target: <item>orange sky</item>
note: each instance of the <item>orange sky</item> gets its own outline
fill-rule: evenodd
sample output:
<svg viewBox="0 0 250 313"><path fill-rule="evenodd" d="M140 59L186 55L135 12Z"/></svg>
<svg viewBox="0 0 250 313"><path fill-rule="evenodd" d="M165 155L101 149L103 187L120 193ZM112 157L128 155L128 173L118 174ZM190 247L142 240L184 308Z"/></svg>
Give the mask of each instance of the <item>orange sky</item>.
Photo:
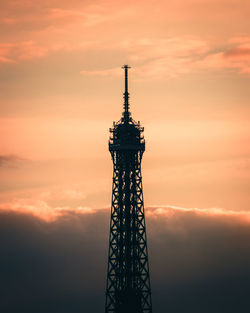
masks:
<svg viewBox="0 0 250 313"><path fill-rule="evenodd" d="M57 211L64 208L86 212L110 206L111 190L112 164L107 145L108 130L114 120L119 120L122 110L123 74L120 68L124 63L130 64L129 82L132 116L145 126L146 149L143 161L143 176L145 207L174 206L184 208L212 209L217 208L223 211L250 211L249 181L250 175L249 149L250 47L250 1L223 0L151 1L64 1L52 0L38 1L24 0L0 2L0 91L1 97L0 120L1 142L0 146L1 204L0 209L28 207L38 212Z"/></svg>

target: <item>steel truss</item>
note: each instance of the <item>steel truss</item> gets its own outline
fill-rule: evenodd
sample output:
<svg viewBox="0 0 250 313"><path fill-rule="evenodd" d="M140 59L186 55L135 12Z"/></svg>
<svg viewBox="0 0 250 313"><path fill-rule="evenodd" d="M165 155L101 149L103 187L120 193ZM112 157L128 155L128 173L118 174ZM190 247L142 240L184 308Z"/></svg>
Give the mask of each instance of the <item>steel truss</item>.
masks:
<svg viewBox="0 0 250 313"><path fill-rule="evenodd" d="M111 133L109 148L113 162L113 175L112 198L110 227L109 248L106 293L105 313L152 313L151 291L149 272L147 244L145 222L143 197L141 167L142 156L145 149L145 143L143 137L143 128L131 118L125 110L124 117L110 129Z"/></svg>

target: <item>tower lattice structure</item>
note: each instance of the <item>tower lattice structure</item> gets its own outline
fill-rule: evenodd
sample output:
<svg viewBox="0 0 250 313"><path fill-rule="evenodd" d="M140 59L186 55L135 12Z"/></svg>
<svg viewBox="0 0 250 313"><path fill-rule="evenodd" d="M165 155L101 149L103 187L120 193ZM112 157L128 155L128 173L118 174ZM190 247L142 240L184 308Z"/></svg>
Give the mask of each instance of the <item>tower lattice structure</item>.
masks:
<svg viewBox="0 0 250 313"><path fill-rule="evenodd" d="M107 273L106 292L105 313L152 313L151 291L150 282L146 233L143 196L141 168L142 157L145 150L145 142L143 134L144 129L139 122L135 122L132 118L129 109L128 76L128 72L129 66L125 65L123 67L125 75L124 109L122 117L118 122L114 122L113 126L110 130L109 149L113 162L113 174L112 197L110 229L109 242L108 268Z"/></svg>

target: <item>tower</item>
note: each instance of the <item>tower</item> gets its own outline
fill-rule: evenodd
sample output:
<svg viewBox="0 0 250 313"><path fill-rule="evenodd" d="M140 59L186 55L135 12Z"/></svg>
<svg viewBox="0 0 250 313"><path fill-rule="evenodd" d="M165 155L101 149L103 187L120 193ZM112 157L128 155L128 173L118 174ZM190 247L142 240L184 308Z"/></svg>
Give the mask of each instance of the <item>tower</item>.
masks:
<svg viewBox="0 0 250 313"><path fill-rule="evenodd" d="M108 264L106 290L105 313L152 313L151 292L149 272L148 257L143 198L141 167L142 156L145 150L145 143L143 135L144 128L132 119L129 109L128 76L129 65L123 65L125 76L124 109L121 119L117 122L113 122L113 126L110 130L109 149L112 157L113 165L113 176L109 247Z"/></svg>

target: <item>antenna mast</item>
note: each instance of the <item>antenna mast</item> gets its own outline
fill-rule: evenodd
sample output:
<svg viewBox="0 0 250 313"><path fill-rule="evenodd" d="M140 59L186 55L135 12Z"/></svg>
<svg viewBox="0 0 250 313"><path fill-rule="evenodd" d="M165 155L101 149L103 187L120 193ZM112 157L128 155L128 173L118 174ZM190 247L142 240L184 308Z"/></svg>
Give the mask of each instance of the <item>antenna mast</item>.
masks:
<svg viewBox="0 0 250 313"><path fill-rule="evenodd" d="M128 69L130 68L132 68L127 65L125 65L121 68L123 68L125 72L125 91L123 95L124 95L124 110L123 114L124 118L124 122L129 122L130 115L129 108L129 100L128 83Z"/></svg>

